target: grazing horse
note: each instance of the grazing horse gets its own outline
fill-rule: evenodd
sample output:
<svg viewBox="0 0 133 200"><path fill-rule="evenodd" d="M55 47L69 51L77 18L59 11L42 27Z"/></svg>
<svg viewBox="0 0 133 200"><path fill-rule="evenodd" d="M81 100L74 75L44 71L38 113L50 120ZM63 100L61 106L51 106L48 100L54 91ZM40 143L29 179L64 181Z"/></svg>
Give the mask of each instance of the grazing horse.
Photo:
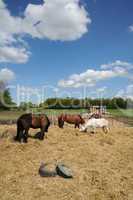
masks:
<svg viewBox="0 0 133 200"><path fill-rule="evenodd" d="M31 128L35 129L40 128L41 130L40 134L40 138L38 139L43 140L44 138L45 131L46 132L48 132L48 129L50 125L50 122L47 116L42 114L43 115L34 115L30 113L28 114L24 114L18 118L17 123L17 134L15 138L15 140L19 141L20 143L22 139L23 142L27 142L28 134L29 129Z"/></svg>
<svg viewBox="0 0 133 200"><path fill-rule="evenodd" d="M97 118L92 118L87 120L85 124L80 126L80 131L83 132L87 132L88 129L93 129L93 132L95 132L95 129L98 128L102 128L105 133L107 133L109 130L109 124L108 120L107 120L103 118L95 119Z"/></svg>
<svg viewBox="0 0 133 200"><path fill-rule="evenodd" d="M58 126L61 128L63 128L64 124L64 122L66 122L70 124L75 124L75 128L78 127L78 129L80 124L84 124L85 122L83 118L79 115L73 114L74 115L66 114L61 114L58 118Z"/></svg>

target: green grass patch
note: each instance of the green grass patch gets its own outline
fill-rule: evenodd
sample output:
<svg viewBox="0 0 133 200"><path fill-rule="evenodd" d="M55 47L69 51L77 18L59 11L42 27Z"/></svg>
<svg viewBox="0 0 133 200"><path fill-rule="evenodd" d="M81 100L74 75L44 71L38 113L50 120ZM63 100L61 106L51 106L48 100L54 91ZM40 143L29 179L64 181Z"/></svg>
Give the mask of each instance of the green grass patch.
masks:
<svg viewBox="0 0 133 200"><path fill-rule="evenodd" d="M122 117L126 117L133 118L133 109L109 109L108 112L115 116Z"/></svg>
<svg viewBox="0 0 133 200"><path fill-rule="evenodd" d="M61 113L74 114L81 114L88 111L85 110L87 109L46 109L41 112L44 113L48 115L52 115L57 116L61 114Z"/></svg>
<svg viewBox="0 0 133 200"><path fill-rule="evenodd" d="M17 119L20 115L24 113L25 112L19 111L0 111L0 120L13 120Z"/></svg>
<svg viewBox="0 0 133 200"><path fill-rule="evenodd" d="M81 114L87 111L84 109L43 109L45 110L37 111L39 110L34 110L33 113L38 114L42 114L40 113L44 114L43 113L48 115L49 116L57 116L61 114L62 113L77 114ZM0 120L14 120L16 119L23 114L27 112L25 111L0 111ZM31 112L33 111L28 111Z"/></svg>

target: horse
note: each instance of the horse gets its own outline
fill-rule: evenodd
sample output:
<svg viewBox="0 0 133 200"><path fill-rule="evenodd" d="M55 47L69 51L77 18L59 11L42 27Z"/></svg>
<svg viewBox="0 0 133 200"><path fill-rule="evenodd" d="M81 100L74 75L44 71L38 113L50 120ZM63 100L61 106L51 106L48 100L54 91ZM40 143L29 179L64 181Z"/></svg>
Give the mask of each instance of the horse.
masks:
<svg viewBox="0 0 133 200"><path fill-rule="evenodd" d="M93 132L95 132L95 129L98 128L102 128L105 133L108 133L109 129L109 124L108 120L107 120L103 118L97 118L99 119L95 118L88 119L85 124L80 126L80 131L83 132L87 132L88 129L93 129Z"/></svg>
<svg viewBox="0 0 133 200"><path fill-rule="evenodd" d="M45 133L46 132L48 132L48 129L50 125L50 122L47 116L43 114L39 115L34 115L31 113L27 113L29 114L24 114L19 117L17 121L17 134L15 138L15 140L21 142L21 140L26 143L27 143L28 136L28 132L30 128L36 129L39 128L41 129L40 135L39 139L42 140L44 139Z"/></svg>
<svg viewBox="0 0 133 200"><path fill-rule="evenodd" d="M59 128L63 128L64 124L64 122L66 122L70 124L75 124L75 128L78 127L78 129L80 124L84 124L85 122L83 118L82 119L81 115L73 114L74 115L70 114L60 114L62 115L58 116L58 124Z"/></svg>

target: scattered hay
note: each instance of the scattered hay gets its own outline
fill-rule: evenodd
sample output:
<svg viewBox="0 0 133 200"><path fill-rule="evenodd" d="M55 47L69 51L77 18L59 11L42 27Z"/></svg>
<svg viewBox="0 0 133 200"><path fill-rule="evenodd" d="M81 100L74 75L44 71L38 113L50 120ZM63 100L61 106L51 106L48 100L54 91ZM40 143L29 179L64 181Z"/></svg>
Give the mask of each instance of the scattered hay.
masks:
<svg viewBox="0 0 133 200"><path fill-rule="evenodd" d="M10 138L11 139L12 137L13 139L16 134L16 130L14 126L10 126L12 127L5 125L1 125L0 128L1 128L0 131L0 138L2 139L6 138Z"/></svg>
<svg viewBox="0 0 133 200"><path fill-rule="evenodd" d="M48 135L48 139L44 139L43 141L32 139L34 138L28 138L28 144L23 144L15 143L7 139L0 139L0 157L1 161L0 168L0 192L1 200L17 200L17 199L21 200L26 199L33 200L37 199L42 200L48 199L49 200L57 200L55 199L64 200L133 200L133 135L132 137L133 128L122 128L114 127L111 129L109 134L104 134L101 130L91 136L89 134L79 133L79 137L76 136L77 130L70 126L65 126L65 129L60 129L56 126L54 126L49 129ZM58 177L52 178L41 178L37 172L41 162L50 163L55 163L60 162L72 167L74 174L74 178L69 180L63 179ZM7 134L14 135L16 132L16 126L0 126L1 134L5 131L4 138ZM36 131L30 131L30 135L35 135Z"/></svg>
<svg viewBox="0 0 133 200"><path fill-rule="evenodd" d="M109 137L105 137L101 139L100 138L99 143L102 147L103 146L106 144L110 145L114 145L115 144L115 140L113 138Z"/></svg>

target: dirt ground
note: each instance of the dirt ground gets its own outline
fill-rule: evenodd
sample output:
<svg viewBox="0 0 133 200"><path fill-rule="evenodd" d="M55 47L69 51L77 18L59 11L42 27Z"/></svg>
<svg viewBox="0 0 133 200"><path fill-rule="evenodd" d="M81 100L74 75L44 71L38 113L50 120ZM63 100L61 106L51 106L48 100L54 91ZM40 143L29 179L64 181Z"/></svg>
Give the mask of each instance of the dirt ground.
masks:
<svg viewBox="0 0 133 200"><path fill-rule="evenodd" d="M76 130L71 126L67 126L63 129L60 129L56 126L50 127L47 139L40 141L36 139L30 138L29 137L28 144L23 144L15 143L12 139L12 135L14 135L16 131L16 126L0 126L0 199L3 200L47 200L133 200L133 128L124 126L116 122L112 122L110 131L107 135L98 129L96 134L80 133L78 129ZM52 163L53 165L58 162L62 162L70 167L73 171L74 175L74 179L64 179L60 177L43 178L39 176L38 171L41 161ZM31 130L29 134L34 134L35 132Z"/></svg>

